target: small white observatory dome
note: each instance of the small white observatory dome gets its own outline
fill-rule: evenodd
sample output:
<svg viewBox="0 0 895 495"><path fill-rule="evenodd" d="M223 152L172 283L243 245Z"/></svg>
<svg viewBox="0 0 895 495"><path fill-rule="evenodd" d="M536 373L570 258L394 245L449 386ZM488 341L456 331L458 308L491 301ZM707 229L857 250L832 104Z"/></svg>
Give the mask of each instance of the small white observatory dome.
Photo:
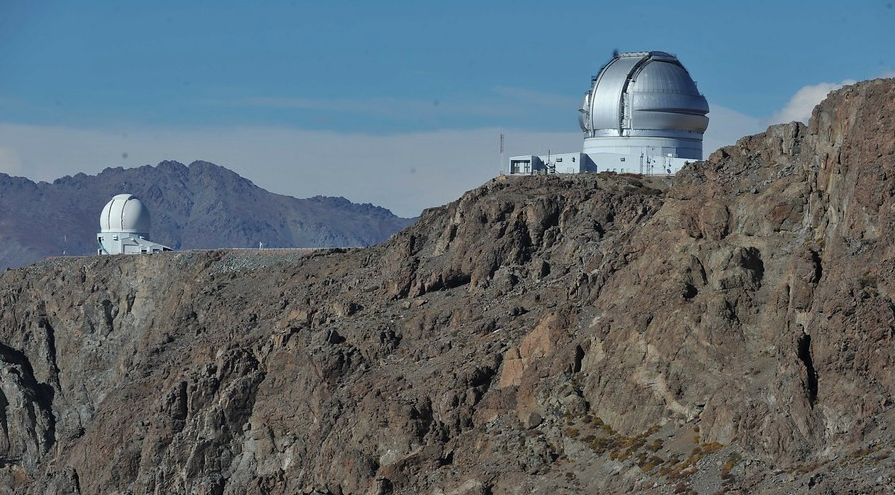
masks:
<svg viewBox="0 0 895 495"><path fill-rule="evenodd" d="M151 222L148 208L136 197L130 194L120 194L115 196L106 204L101 213L100 220L101 231L97 235L97 254L129 254L152 253L167 251L171 251L171 248L149 241Z"/></svg>
<svg viewBox="0 0 895 495"><path fill-rule="evenodd" d="M143 234L147 236L150 231L151 221L148 209L138 198L131 194L120 194L113 197L103 208L100 219L101 232L121 232Z"/></svg>

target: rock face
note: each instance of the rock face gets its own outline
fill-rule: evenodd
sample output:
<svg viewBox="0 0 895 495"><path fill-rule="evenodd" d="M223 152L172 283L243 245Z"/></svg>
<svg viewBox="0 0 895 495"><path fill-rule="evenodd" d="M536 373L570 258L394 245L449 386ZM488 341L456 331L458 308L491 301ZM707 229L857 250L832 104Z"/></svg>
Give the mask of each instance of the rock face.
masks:
<svg viewBox="0 0 895 495"><path fill-rule="evenodd" d="M197 161L187 166L167 160L155 167L147 166L132 169L110 168L95 176L80 174L59 179L51 184L0 174L0 270L63 254L78 255L95 253L100 213L104 204L113 196L120 193L134 193L149 207L152 217L152 240L177 249L258 247L259 241L268 247L330 247L367 246L381 242L413 221L395 216L386 209L366 204L354 204L343 198L321 197L300 199L269 193L229 170L210 163Z"/></svg>
<svg viewBox="0 0 895 495"><path fill-rule="evenodd" d="M4 273L0 279L0 482L4 493L230 493L409 494L599 493L840 492L891 492L895 411L895 240L884 233L895 228L895 80L876 80L838 90L815 110L809 125L785 124L739 141L668 179L604 175L528 177L486 184L445 207L427 210L418 222L383 244L365 249L294 252L213 251L129 257L58 258Z"/></svg>

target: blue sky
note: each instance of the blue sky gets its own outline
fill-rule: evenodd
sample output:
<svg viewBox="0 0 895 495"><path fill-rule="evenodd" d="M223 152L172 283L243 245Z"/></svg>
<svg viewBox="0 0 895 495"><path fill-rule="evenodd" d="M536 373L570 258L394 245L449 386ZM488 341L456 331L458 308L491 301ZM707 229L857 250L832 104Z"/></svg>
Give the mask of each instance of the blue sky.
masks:
<svg viewBox="0 0 895 495"><path fill-rule="evenodd" d="M672 2L414 1L173 2L42 2L0 0L0 171L44 181L79 172L94 174L109 166L132 167L172 159L187 163L201 158L228 167L271 191L295 196L342 195L354 201L377 203L407 217L452 199L498 174L498 134L505 133L510 154L578 150L577 106L592 77L614 51L666 50L679 56L712 106L705 153L774 122L803 118L828 90L853 81L895 75L895 0L852 2Z"/></svg>

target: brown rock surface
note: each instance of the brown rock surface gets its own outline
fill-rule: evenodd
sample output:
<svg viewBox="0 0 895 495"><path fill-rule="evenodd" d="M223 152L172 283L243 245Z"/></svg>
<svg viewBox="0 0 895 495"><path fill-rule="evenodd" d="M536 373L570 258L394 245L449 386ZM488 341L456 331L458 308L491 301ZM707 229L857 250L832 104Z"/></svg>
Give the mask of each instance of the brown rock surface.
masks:
<svg viewBox="0 0 895 495"><path fill-rule="evenodd" d="M416 224L378 247L344 251L212 251L129 257L57 258L2 274L0 282L0 493L284 493L355 494L653 493L892 491L895 376L895 242L887 234L895 225L895 80L876 80L838 90L816 109L808 126L788 123L751 136L668 179L602 175L528 177L488 183L445 207L428 210Z"/></svg>

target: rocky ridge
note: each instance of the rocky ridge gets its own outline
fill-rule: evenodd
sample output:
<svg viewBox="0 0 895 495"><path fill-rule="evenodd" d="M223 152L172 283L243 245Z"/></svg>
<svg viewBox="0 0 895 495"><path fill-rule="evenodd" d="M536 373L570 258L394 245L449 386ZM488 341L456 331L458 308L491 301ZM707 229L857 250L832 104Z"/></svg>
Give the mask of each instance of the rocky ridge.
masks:
<svg viewBox="0 0 895 495"><path fill-rule="evenodd" d="M791 122L745 138L668 179L607 174L516 178L488 183L446 206L429 210L412 226L375 248L315 251L211 251L128 257L57 258L2 274L0 296L0 493L310 493L325 494L684 493L749 492L778 493L891 492L895 340L895 242L885 235L895 224L895 80L875 80L840 89L816 108L808 126Z"/></svg>

